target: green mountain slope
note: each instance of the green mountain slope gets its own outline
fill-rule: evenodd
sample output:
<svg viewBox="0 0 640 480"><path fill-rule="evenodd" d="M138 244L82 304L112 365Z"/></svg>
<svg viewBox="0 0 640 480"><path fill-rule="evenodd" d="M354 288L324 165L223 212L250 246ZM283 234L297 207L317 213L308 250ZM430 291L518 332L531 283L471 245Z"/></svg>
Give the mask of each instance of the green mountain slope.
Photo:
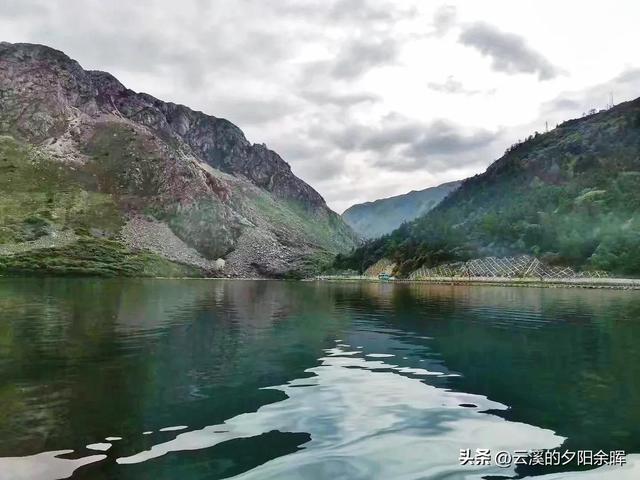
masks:
<svg viewBox="0 0 640 480"><path fill-rule="evenodd" d="M426 213L437 205L450 193L459 187L460 181L448 183L418 191L412 191L405 194L351 206L342 215L343 220L365 239L376 238L391 232L405 222L410 221Z"/></svg>
<svg viewBox="0 0 640 480"><path fill-rule="evenodd" d="M553 264L561 264L583 269L601 269L625 275L640 275L640 98L590 116L565 122L549 133L536 135L512 147L483 173L467 180L432 211L382 238L365 244L347 256L337 256L336 267L362 269L383 257L393 258L398 264L398 273L404 275L424 265L431 266L446 262L493 255L510 255L516 253L531 253Z"/></svg>
<svg viewBox="0 0 640 480"><path fill-rule="evenodd" d="M266 146L249 143L240 129L228 121L129 90L108 73L85 70L66 55L43 45L0 43L0 274L201 275L288 277L309 275L339 252L349 251L355 244L356 236L315 190L294 175L289 165Z"/></svg>

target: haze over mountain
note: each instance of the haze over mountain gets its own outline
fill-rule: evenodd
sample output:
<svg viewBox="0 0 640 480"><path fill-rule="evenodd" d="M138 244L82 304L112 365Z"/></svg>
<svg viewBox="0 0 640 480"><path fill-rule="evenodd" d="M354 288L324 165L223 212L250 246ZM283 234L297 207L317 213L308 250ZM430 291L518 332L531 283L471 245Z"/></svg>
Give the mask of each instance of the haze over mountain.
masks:
<svg viewBox="0 0 640 480"><path fill-rule="evenodd" d="M340 268L363 269L385 256L398 264L397 273L405 275L420 267L493 255L502 256L520 253L532 254L552 264L566 265L580 269L598 269L625 275L640 275L640 98L584 117L564 122L548 133L533 135L523 142L515 144L483 173L468 179L432 211L386 236L367 243L348 256L338 258L336 264Z"/></svg>
<svg viewBox="0 0 640 480"><path fill-rule="evenodd" d="M354 205L348 208L342 215L343 220L365 239L375 238L391 232L405 222L410 221L426 213L437 205L450 193L460 186L461 181L455 181L417 191L412 191L405 194Z"/></svg>
<svg viewBox="0 0 640 480"><path fill-rule="evenodd" d="M109 73L85 70L62 52L40 45L0 43L0 271L15 273L37 271L54 273L188 275L277 276L304 275L336 253L354 247L355 235L315 190L295 176L286 162L264 145L250 143L239 128L225 120L127 89Z"/></svg>

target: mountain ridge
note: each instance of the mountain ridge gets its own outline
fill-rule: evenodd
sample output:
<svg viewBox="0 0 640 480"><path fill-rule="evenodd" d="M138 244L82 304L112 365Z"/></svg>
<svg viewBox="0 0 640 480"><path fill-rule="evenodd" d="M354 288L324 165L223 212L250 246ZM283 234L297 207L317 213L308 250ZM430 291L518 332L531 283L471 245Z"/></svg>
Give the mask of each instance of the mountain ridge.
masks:
<svg viewBox="0 0 640 480"><path fill-rule="evenodd" d="M2 185L6 195L36 169L55 170L57 176L45 178L57 184L43 183L42 189L34 191L31 199L49 195L54 207L39 203L33 211L21 210L15 205L5 206L6 217L0 226L0 243L19 244L27 227L23 223L32 216L44 225L43 232L51 237L70 230L87 232L93 228L89 219L80 226L69 205L63 208L60 192L70 190L89 199L72 207L82 211L99 206L120 220L100 229L106 238L132 245L131 238L122 238L123 227L132 222L149 232L149 228L165 232L164 225L188 248L194 248L205 262L223 258L228 260L224 270L214 273L235 276L273 276L304 275L332 255L355 246L355 235L326 204L321 195L293 174L289 164L263 144L250 144L240 128L229 121L128 89L111 74L96 70L86 70L62 52L42 45L1 43L0 48L0 134L4 135L1 146L5 157L12 157L10 167L13 177ZM149 250L164 258L166 254L152 241L150 245L137 245L137 250ZM9 271L21 270L8 265Z"/></svg>
<svg viewBox="0 0 640 480"><path fill-rule="evenodd" d="M379 199L354 205L345 210L341 215L345 222L364 238L375 238L391 232L403 223L414 219L432 209L450 193L459 187L461 181L453 181L420 190L413 190L404 194Z"/></svg>

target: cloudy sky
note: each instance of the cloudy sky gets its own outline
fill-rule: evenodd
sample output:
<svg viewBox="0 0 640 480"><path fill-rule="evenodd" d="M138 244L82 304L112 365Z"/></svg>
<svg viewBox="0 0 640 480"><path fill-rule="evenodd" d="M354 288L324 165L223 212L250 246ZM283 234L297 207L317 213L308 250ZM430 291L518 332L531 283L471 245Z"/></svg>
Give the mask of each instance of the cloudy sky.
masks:
<svg viewBox="0 0 640 480"><path fill-rule="evenodd" d="M579 2L484 0L437 2L422 0L110 0L0 0L0 40L43 43L64 51L86 68L110 71L130 88L231 120L242 128L250 141L267 144L291 164L295 173L316 188L339 213L351 204L420 189L482 172L506 147L518 139L589 110L605 108L611 92L615 103L640 96L640 28L640 3L636 0L583 1Z"/></svg>

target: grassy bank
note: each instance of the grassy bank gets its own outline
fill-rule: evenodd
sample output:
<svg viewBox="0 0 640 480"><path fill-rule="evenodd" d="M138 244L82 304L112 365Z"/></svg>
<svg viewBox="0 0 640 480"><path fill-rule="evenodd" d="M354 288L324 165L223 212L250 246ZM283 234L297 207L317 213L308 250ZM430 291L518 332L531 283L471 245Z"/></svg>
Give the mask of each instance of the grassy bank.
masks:
<svg viewBox="0 0 640 480"><path fill-rule="evenodd" d="M152 253L133 251L116 241L101 239L85 238L66 246L54 248L44 248L0 257L0 275L9 276L25 276L48 275L64 276L141 277L199 277L204 274L198 269L172 262Z"/></svg>

